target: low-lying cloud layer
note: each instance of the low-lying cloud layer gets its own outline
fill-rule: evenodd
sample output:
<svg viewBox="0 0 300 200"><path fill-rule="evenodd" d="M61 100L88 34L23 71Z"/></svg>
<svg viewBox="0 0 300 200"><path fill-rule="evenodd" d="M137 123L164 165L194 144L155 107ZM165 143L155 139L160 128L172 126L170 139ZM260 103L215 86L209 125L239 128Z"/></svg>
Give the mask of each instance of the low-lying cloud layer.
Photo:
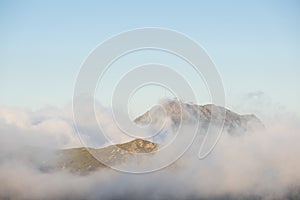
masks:
<svg viewBox="0 0 300 200"><path fill-rule="evenodd" d="M300 192L300 148L299 144L300 138L300 126L297 119L292 121L283 116L270 124L266 125L266 130L262 130L249 134L237 137L230 136L224 133L213 152L205 160L197 160L197 154L200 147L194 145L179 161L169 167L154 173L135 175L122 173L111 170L102 170L86 175L79 175L60 170L47 172L40 170L38 166L33 165L20 157L24 154L24 147L32 146L50 149L65 148L81 146L73 126L71 109L67 107L63 109L50 108L34 112L24 110L8 108L0 108L0 199L118 199L122 198L151 199L190 199L224 197L234 197L239 199L245 197L271 199L280 199ZM108 126L111 120L107 111L101 107L102 120L106 118ZM119 131L111 129L115 141L123 141L129 138L118 138ZM89 128L92 134L96 134L96 127L91 127L87 124L85 128ZM45 158L50 155L44 154Z"/></svg>

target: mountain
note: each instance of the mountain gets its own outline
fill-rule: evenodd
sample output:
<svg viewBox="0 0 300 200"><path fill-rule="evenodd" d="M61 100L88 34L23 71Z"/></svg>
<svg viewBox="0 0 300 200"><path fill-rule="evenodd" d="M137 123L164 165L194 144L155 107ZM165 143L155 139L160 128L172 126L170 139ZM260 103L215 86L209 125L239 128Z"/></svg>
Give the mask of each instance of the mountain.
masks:
<svg viewBox="0 0 300 200"><path fill-rule="evenodd" d="M224 118L224 130L228 132L231 135L239 135L264 127L260 120L254 115L240 115L222 107L210 104L206 105L200 105L185 103L175 99L171 100L164 100L160 102L161 107L157 106L152 108L145 113L134 120L135 123L139 125L148 125L153 126L167 119L170 123L171 129L176 131L181 123L189 125L187 124L195 123L199 121L202 128L207 128L209 123L217 124ZM130 153L155 153L159 147L159 144L140 139L136 139L126 143L113 145L98 149L92 148L84 148L86 147L60 150L56 153L56 159L58 163L55 168L68 170L77 173L85 173L101 169L108 168L94 157L100 158L101 161L111 166L129 162L133 155ZM210 120L212 116L216 119L214 121Z"/></svg>
<svg viewBox="0 0 300 200"><path fill-rule="evenodd" d="M177 130L180 124L187 124L199 122L202 128L207 128L210 122L214 125L221 123L221 119L224 118L224 130L233 135L237 135L265 127L262 123L256 116L252 114L248 115L241 115L231 111L223 107L211 104L203 105L198 105L190 103L184 103L179 100L175 99L166 99L161 101L160 102L160 106L155 106L145 113L138 117L134 121L135 123L141 125L150 125L154 126L159 123L167 119L171 122L171 126L173 130ZM212 122L212 116L214 119Z"/></svg>
<svg viewBox="0 0 300 200"><path fill-rule="evenodd" d="M66 169L75 172L83 173L98 170L96 169L106 168L106 165L103 164L94 157L96 154L96 156L110 165L115 165L130 161L132 154L129 153L148 153L155 152L158 148L158 144L150 142L145 140L139 139L134 140L126 143L108 146L106 147L97 149L93 148L84 148L86 147L79 148L65 149L57 152L58 160L58 169Z"/></svg>

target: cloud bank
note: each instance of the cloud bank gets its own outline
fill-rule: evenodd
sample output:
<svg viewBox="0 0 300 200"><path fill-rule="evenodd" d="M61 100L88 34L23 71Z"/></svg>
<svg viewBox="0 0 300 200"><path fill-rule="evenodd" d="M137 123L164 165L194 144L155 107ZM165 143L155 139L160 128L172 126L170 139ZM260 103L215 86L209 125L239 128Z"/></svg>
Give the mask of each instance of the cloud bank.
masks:
<svg viewBox="0 0 300 200"><path fill-rule="evenodd" d="M69 105L62 109L54 108L49 108L34 112L26 110L0 107L0 178L1 182L0 193L0 199L187 199L232 198L270 199L299 198L300 190L300 148L299 144L300 138L300 126L297 119L291 120L283 116L272 124L268 124L266 130L260 130L237 138L224 133L214 151L205 160L197 160L199 146L193 145L185 155L173 165L155 173L136 175L120 173L112 170L102 170L86 175L79 175L60 170L52 171L44 171L27 160L22 158L24 154L24 147L32 146L53 149L81 146L72 123L72 116ZM107 124L110 124L109 113L103 107L100 111L103 121L106 117ZM37 158L42 162L44 157L51 155L41 151L41 158ZM119 135L118 131L111 129L114 134ZM93 127L89 127L87 123L87 127L93 132Z"/></svg>

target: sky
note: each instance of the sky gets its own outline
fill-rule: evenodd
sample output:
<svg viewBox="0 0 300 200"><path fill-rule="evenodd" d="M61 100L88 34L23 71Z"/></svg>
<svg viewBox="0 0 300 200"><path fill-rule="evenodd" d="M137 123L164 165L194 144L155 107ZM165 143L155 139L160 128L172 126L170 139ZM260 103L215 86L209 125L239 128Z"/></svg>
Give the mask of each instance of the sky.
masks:
<svg viewBox="0 0 300 200"><path fill-rule="evenodd" d="M300 95L299 91L300 79L300 5L299 1L186 1L182 2L166 1L103 1L10 1L0 0L0 105L5 106L26 108L35 110L48 106L61 106L71 101L76 77L82 64L92 50L102 42L114 35L128 30L145 27L158 27L170 29L186 34L202 45L215 64L222 78L226 95L226 106L241 112L245 99L253 98L256 103L257 100L268 101L257 105L266 105L273 104L287 110L300 114ZM208 99L204 98L203 103L208 103Z"/></svg>
<svg viewBox="0 0 300 200"><path fill-rule="evenodd" d="M204 1L154 1L42 1L0 0L0 180L5 180L0 188L0 197L16 199L23 197L29 199L43 199L86 198L88 193L90 199L117 198L126 194L133 194L137 191L145 197L154 198L167 197L171 194L181 199L195 197L222 195L252 195L268 199L273 198L281 199L281 195L289 194L293 195L293 189L299 185L300 173L299 147L300 113L300 4L300 0ZM203 79L197 77L188 64L184 62L178 57L162 52L149 50L124 56L113 64L97 87L95 95L101 104L96 104L97 124L89 115L89 105L84 105L75 112L81 120L75 122L71 104L76 78L82 65L91 52L100 44L112 36L126 31L145 27L156 27L169 29L187 35L203 47L214 63L222 79L226 97L226 107L240 114L253 113L262 121L266 129L256 131L244 137L231 137L225 132L206 161L196 159L199 152L200 141L195 140L192 147L185 154L187 160L179 160L178 171L168 168L155 174L146 174L139 176L114 172L101 171L85 176L57 171L45 172L44 159L49 156L48 152L39 152L43 166L35 166L25 158L28 146L55 149L88 146L93 147L129 141L119 125L126 120L116 120L125 116L115 118L108 109L112 88L122 75L131 67L142 62L147 63L152 62L169 64L193 85L201 104L210 103L210 97ZM138 89L129 101L128 110L132 120L154 104L159 98L173 95L157 85ZM144 132L131 131L136 137L143 136ZM109 137L104 139L103 134Z"/></svg>

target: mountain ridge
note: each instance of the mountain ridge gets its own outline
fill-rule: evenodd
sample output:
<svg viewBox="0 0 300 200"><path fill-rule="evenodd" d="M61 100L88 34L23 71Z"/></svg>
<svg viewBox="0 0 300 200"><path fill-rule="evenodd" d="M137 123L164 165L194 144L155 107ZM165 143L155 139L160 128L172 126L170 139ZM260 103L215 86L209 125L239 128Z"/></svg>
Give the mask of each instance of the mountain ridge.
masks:
<svg viewBox="0 0 300 200"><path fill-rule="evenodd" d="M173 129L176 130L180 123L194 123L198 121L202 123L202 127L207 128L208 123L212 122L212 124L221 123L223 117L224 121L224 127L227 132L232 135L239 133L243 133L248 131L252 131L258 128L264 128L264 126L260 119L259 119L253 114L249 114L241 115L234 112L226 108L212 104L200 105L189 103L185 103L177 99L166 99L160 102L160 106L153 107L149 110L143 114L137 117L134 121L137 124L141 125L145 125L154 124L162 121L164 117L169 118L173 124Z"/></svg>
<svg viewBox="0 0 300 200"><path fill-rule="evenodd" d="M105 164L116 165L126 162L130 161L133 155L130 153L155 153L158 149L158 144L146 140L140 139L134 139L134 140L120 144L112 145L106 147L100 148L93 148L83 147L75 148L60 150L57 152L58 160L58 168L62 169L66 169L72 172L80 173L84 173L94 171L99 169L108 168ZM97 158L99 158L106 163L104 164L100 162Z"/></svg>

